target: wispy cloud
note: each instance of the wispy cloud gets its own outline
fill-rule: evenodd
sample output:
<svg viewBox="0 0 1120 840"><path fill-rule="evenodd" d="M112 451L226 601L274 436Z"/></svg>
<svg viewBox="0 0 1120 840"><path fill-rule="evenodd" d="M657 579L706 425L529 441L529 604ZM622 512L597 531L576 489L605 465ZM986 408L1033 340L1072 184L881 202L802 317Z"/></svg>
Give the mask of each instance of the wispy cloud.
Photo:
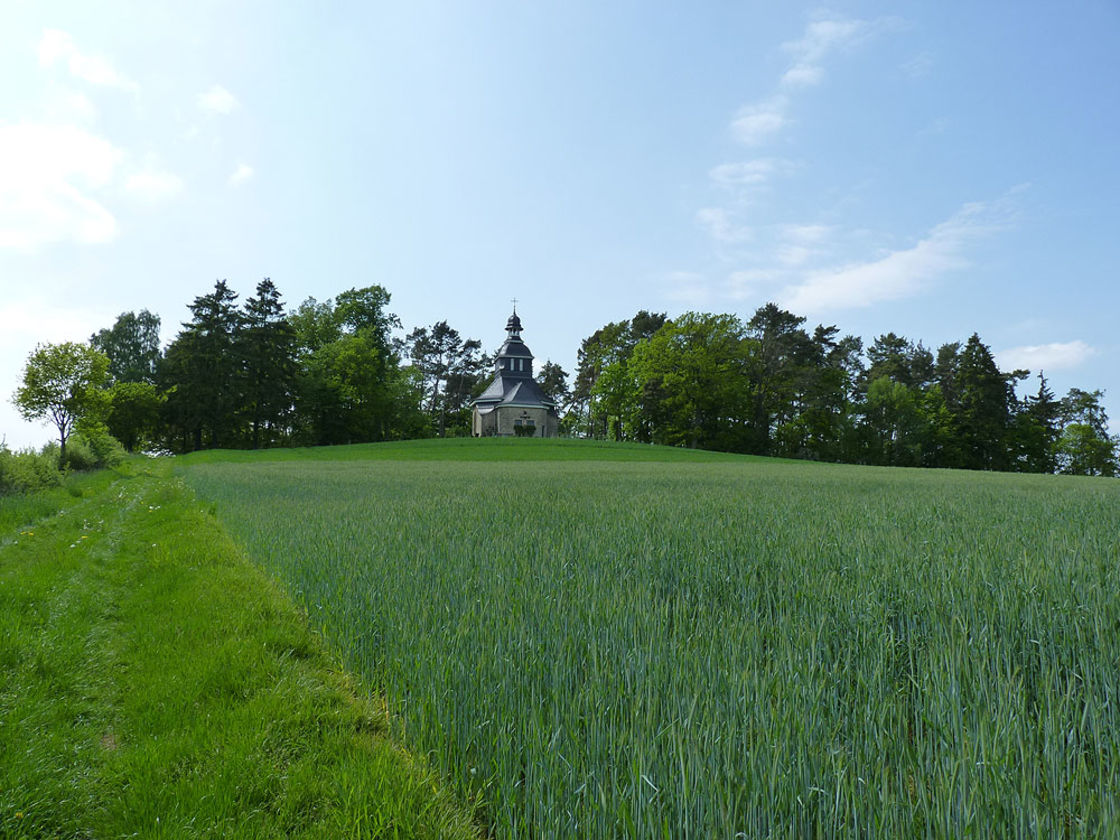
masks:
<svg viewBox="0 0 1120 840"><path fill-rule="evenodd" d="M118 230L115 218L94 196L93 192L109 183L123 155L122 151L106 140L78 127L26 123L0 127L0 247L33 250L53 242L103 243L115 239Z"/></svg>
<svg viewBox="0 0 1120 840"><path fill-rule="evenodd" d="M732 131L737 140L745 145L760 145L768 140L790 122L786 114L789 99L781 94L764 101L740 109L732 123Z"/></svg>
<svg viewBox="0 0 1120 840"><path fill-rule="evenodd" d="M203 110L213 114L228 115L240 107L240 103L232 93L220 85L215 84L208 90L198 95L196 100L199 107Z"/></svg>
<svg viewBox="0 0 1120 840"><path fill-rule="evenodd" d="M1034 371L1049 371L1073 369L1079 366L1096 354L1096 350L1081 339L1068 342L1062 342L1014 347L999 351L996 355L999 366L1003 370L1026 369Z"/></svg>
<svg viewBox="0 0 1120 840"><path fill-rule="evenodd" d="M736 223L728 209L717 207L699 209L696 216L697 223L708 232L711 237L722 243L734 243L748 241L754 236L751 227Z"/></svg>
<svg viewBox="0 0 1120 840"><path fill-rule="evenodd" d="M818 224L789 224L780 226L780 232L787 241L800 244L807 244L818 243L825 239L835 230L834 226Z"/></svg>
<svg viewBox="0 0 1120 840"><path fill-rule="evenodd" d="M722 187L731 188L756 185L764 183L774 176L791 170L794 166L790 161L778 158L760 158L756 159L718 165L709 171L709 178L716 184Z"/></svg>
<svg viewBox="0 0 1120 840"><path fill-rule="evenodd" d="M139 90L139 84L117 70L107 58L82 52L77 48L71 35L65 31L54 29L45 29L38 45L38 54L40 66L49 68L57 63L64 63L73 76L94 85L112 87L134 92Z"/></svg>
<svg viewBox="0 0 1120 840"><path fill-rule="evenodd" d="M1005 227L1012 212L1009 197L992 202L967 204L950 218L934 227L925 237L909 248L892 251L873 260L835 268L810 271L803 279L788 286L780 296L782 304L793 311L811 313L840 308L861 308L880 302L910 297L924 292L941 276L968 266L967 247L975 241Z"/></svg>
<svg viewBox="0 0 1120 840"><path fill-rule="evenodd" d="M731 122L732 133L742 144L754 146L764 144L792 122L789 112L791 105L790 96L794 91L819 84L825 77L825 61L829 54L839 49L852 47L864 41L873 34L897 22L890 17L871 20L853 19L817 13L807 25L801 38L784 43L782 48L792 56L792 62L778 81L777 91L767 98L741 108Z"/></svg>
<svg viewBox="0 0 1120 840"><path fill-rule="evenodd" d="M250 166L242 162L238 164L237 168L230 176L228 181L231 186L238 186L244 184L254 176L255 170Z"/></svg>
<svg viewBox="0 0 1120 840"><path fill-rule="evenodd" d="M793 63L782 76L781 85L792 88L811 86L820 82L824 76L823 62L829 53L837 49L853 45L863 40L883 25L886 19L871 21L826 16L819 14L807 26L801 38L784 44L783 48L793 56Z"/></svg>

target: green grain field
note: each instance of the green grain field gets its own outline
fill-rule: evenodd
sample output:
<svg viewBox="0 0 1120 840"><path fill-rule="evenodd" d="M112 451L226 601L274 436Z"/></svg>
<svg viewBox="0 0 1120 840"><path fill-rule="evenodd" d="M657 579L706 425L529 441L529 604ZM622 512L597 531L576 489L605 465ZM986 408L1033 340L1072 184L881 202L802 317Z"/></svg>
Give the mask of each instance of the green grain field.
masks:
<svg viewBox="0 0 1120 840"><path fill-rule="evenodd" d="M386 698L396 735L438 769L461 799L477 803L494 837L1120 837L1120 483L1108 480L852 467L576 443L467 441L185 458L182 474L246 550L302 604L349 667Z"/></svg>

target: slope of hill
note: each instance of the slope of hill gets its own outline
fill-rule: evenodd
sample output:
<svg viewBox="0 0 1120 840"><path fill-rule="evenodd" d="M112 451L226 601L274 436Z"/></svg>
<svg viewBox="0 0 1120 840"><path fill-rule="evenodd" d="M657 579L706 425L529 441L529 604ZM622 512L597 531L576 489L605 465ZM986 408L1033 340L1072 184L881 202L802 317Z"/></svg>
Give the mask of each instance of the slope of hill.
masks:
<svg viewBox="0 0 1120 840"><path fill-rule="evenodd" d="M486 819L498 837L717 836L1009 836L1106 835L1120 827L1120 638L1120 484L1064 477L850 467L577 442L466 440L270 453L208 453L181 459L182 473L246 550L298 600L350 668L385 694L394 733L431 759L461 798L483 799Z"/></svg>

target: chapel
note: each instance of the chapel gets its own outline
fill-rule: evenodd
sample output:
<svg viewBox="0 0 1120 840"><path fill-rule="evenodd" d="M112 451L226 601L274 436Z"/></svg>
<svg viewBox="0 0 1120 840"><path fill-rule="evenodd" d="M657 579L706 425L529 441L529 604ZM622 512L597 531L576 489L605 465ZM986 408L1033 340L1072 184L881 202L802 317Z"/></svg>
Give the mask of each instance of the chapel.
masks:
<svg viewBox="0 0 1120 840"><path fill-rule="evenodd" d="M555 402L546 397L533 377L533 356L521 338L522 324L515 308L506 325L507 337L499 351L495 361L495 376L483 393L472 402L473 411L472 434L477 437L494 436L511 436L556 437L558 433L559 418Z"/></svg>

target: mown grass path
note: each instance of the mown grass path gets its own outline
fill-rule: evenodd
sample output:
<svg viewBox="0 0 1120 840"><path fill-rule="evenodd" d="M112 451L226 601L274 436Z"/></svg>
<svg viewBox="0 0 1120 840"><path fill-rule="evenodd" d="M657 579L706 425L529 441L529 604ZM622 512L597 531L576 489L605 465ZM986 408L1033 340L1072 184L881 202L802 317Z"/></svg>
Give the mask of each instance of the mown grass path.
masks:
<svg viewBox="0 0 1120 840"><path fill-rule="evenodd" d="M387 739L384 706L363 698L326 652L300 612L240 552L190 493L159 465L133 462L126 471L86 477L66 490L24 499L0 499L0 837L471 837L477 834L465 812L434 786L431 775Z"/></svg>

